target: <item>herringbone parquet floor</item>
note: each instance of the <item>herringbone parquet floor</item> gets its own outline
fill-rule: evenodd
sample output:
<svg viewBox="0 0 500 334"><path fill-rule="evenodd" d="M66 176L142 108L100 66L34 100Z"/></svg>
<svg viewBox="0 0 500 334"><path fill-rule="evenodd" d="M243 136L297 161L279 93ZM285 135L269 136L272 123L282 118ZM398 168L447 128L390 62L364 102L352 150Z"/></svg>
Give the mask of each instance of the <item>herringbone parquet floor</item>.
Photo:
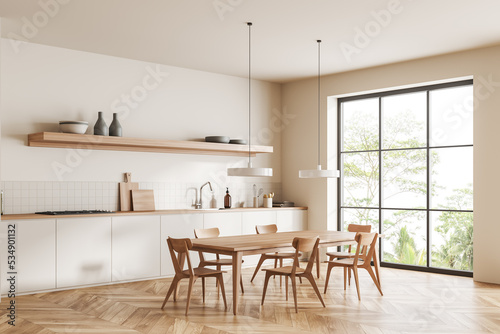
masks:
<svg viewBox="0 0 500 334"><path fill-rule="evenodd" d="M201 281L196 283L189 315L184 317L186 290L186 282L181 283L178 302L169 301L164 310L159 309L172 279L163 279L21 296L16 297L17 315L15 328L7 324L7 298L3 298L0 307L0 333L151 333L350 333L500 333L500 286L476 283L471 278L466 278L382 268L382 287L385 295L381 297L366 271L360 271L360 284L362 300L358 301L354 284L344 292L341 269L334 270L325 299L327 307L323 308L308 283L298 284L299 313L294 313L293 298L286 302L284 287L280 289L279 280L271 280L264 307L260 305L264 273L259 274L253 284L249 282L253 269L243 269L245 292L240 301L238 316L232 315L230 274L225 275L229 307L226 313L223 308L222 298L218 299L214 281L208 280L206 304L201 303ZM316 281L321 291L324 284L324 277Z"/></svg>

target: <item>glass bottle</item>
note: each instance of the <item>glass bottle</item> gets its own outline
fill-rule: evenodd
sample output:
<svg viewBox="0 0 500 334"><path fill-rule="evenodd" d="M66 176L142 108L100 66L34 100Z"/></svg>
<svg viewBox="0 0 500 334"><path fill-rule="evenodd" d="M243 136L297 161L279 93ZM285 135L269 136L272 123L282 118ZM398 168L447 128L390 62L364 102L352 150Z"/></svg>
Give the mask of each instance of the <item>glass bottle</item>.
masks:
<svg viewBox="0 0 500 334"><path fill-rule="evenodd" d="M227 208L225 209L231 208L231 196L229 195L229 191L227 187L226 190L226 194L224 198L224 208Z"/></svg>

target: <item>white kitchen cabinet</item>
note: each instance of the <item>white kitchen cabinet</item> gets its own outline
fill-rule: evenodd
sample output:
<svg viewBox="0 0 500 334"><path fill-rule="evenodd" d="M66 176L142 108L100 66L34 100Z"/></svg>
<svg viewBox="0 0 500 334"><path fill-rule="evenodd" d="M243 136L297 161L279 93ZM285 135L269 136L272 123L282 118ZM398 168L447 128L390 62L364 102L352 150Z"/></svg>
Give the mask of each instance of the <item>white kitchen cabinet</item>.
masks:
<svg viewBox="0 0 500 334"><path fill-rule="evenodd" d="M111 250L112 258L112 281L132 280L146 278L156 277L160 276L160 244L158 238L160 234L160 216L130 216L112 217L112 246Z"/></svg>
<svg viewBox="0 0 500 334"><path fill-rule="evenodd" d="M17 272L17 284L16 293L22 293L39 290L48 290L56 288L56 277L55 273L56 263L55 230L56 223L55 219L36 219L38 220L2 221L2 235L6 236L9 225L15 225L16 236L15 241L15 272ZM9 288L6 281L9 270L7 263L7 236L2 241L3 248L2 253L2 294L6 294Z"/></svg>
<svg viewBox="0 0 500 334"><path fill-rule="evenodd" d="M290 210L282 209L277 211L277 219L278 231L283 232L290 231L294 231L307 230L308 224L308 210Z"/></svg>
<svg viewBox="0 0 500 334"><path fill-rule="evenodd" d="M215 212L213 213L204 213L204 228L209 228L218 227L220 231L220 236L227 236L242 235L242 212Z"/></svg>
<svg viewBox="0 0 500 334"><path fill-rule="evenodd" d="M111 281L111 217L84 217L80 218L71 218L57 219L57 288L91 284L106 283Z"/></svg>
<svg viewBox="0 0 500 334"><path fill-rule="evenodd" d="M166 241L168 237L177 238L194 238L194 229L199 229L204 228L203 223L203 214L170 214L161 216L161 228L160 241L159 239L161 250L161 276L174 276L174 271L167 243ZM190 257L193 268L199 265L199 257L197 252L190 252Z"/></svg>

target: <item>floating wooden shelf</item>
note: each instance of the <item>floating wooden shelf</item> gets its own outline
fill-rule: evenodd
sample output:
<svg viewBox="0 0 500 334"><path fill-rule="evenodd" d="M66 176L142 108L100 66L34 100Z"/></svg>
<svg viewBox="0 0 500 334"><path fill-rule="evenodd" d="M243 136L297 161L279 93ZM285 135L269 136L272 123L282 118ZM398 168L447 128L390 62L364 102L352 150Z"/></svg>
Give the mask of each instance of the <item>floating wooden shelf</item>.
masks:
<svg viewBox="0 0 500 334"><path fill-rule="evenodd" d="M248 145L228 144L191 141L162 140L152 139L89 135L48 132L41 132L28 135L28 146L39 147L103 150L149 152L168 153L191 154L218 155L241 156L248 156ZM273 153L273 146L266 146L252 145L250 150L252 157L259 153Z"/></svg>

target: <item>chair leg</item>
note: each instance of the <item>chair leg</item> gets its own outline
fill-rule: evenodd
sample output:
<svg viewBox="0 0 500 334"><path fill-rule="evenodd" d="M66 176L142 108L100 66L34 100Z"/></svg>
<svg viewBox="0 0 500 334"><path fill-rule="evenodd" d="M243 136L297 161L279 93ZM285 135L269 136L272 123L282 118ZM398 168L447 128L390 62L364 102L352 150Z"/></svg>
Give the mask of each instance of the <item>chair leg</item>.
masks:
<svg viewBox="0 0 500 334"><path fill-rule="evenodd" d="M188 293L187 297L186 310L185 314L186 316L188 315L188 311L189 309L191 296L194 283L195 279L195 277L191 276L189 279Z"/></svg>
<svg viewBox="0 0 500 334"><path fill-rule="evenodd" d="M344 267L344 290L346 290L346 286L347 272L349 269L346 267Z"/></svg>
<svg viewBox="0 0 500 334"><path fill-rule="evenodd" d="M202 293L203 303L205 303L205 277L202 277Z"/></svg>
<svg viewBox="0 0 500 334"><path fill-rule="evenodd" d="M325 282L324 293L326 294L327 289L331 272L332 268L333 270L333 265L330 263L328 263L328 267L327 268Z"/></svg>
<svg viewBox="0 0 500 334"><path fill-rule="evenodd" d="M296 283L295 276L291 276L290 278L292 282L292 287L294 300L295 310L297 314L298 312L297 302L297 298Z"/></svg>
<svg viewBox="0 0 500 334"><path fill-rule="evenodd" d="M277 268L278 263L278 259L276 257L274 263L274 268ZM276 277L276 275L274 275L273 278L274 280Z"/></svg>
<svg viewBox="0 0 500 334"><path fill-rule="evenodd" d="M283 258L280 258L279 263L280 261L280 267L283 267ZM282 286L282 275L280 275L280 289Z"/></svg>
<svg viewBox="0 0 500 334"><path fill-rule="evenodd" d="M352 272L351 268L348 268L348 283L350 286L351 278L351 272Z"/></svg>
<svg viewBox="0 0 500 334"><path fill-rule="evenodd" d="M240 282L241 292L244 293L244 289L242 277L240 274Z"/></svg>
<svg viewBox="0 0 500 334"><path fill-rule="evenodd" d="M305 276L309 281L317 295L323 306L323 307L327 307L326 306L321 295L316 283L312 274L310 274Z"/></svg>
<svg viewBox="0 0 500 334"><path fill-rule="evenodd" d="M289 293L288 277L289 276L284 276L286 289L286 301L288 301Z"/></svg>
<svg viewBox="0 0 500 334"><path fill-rule="evenodd" d="M254 279L259 270L263 263L266 259L264 255L261 255L261 256L255 270L253 275L250 281L251 282L253 282Z"/></svg>
<svg viewBox="0 0 500 334"><path fill-rule="evenodd" d="M383 296L383 295L380 284L375 275L371 267L372 266L365 266L367 267L363 267L367 270L371 277L378 289L381 295Z"/></svg>
<svg viewBox="0 0 500 334"><path fill-rule="evenodd" d="M320 277L320 258L319 249L316 249L316 261L317 275L318 280Z"/></svg>
<svg viewBox="0 0 500 334"><path fill-rule="evenodd" d="M353 268L353 270L356 286L358 297L359 300L361 300L360 296L359 283L357 268L355 265Z"/></svg>
<svg viewBox="0 0 500 334"><path fill-rule="evenodd" d="M174 277L172 282L167 293L167 294L161 307L161 309L163 309L173 291L174 292L174 296L175 298L175 294L174 290L176 290L177 284L179 280L177 277Z"/></svg>
<svg viewBox="0 0 500 334"><path fill-rule="evenodd" d="M269 272L266 271L266 274L264 284L262 299L261 304L262 306L264 303L264 302L267 290L268 283L270 276L271 276Z"/></svg>
<svg viewBox="0 0 500 334"><path fill-rule="evenodd" d="M218 299L220 295L220 289L218 280L216 280L217 294ZM221 265L216 265L216 269L217 271L221 271Z"/></svg>
<svg viewBox="0 0 500 334"><path fill-rule="evenodd" d="M225 310L227 310L227 303L226 299L225 290L223 279L222 273L219 273L216 278L219 283L219 285L221 288L222 295L225 307Z"/></svg>

